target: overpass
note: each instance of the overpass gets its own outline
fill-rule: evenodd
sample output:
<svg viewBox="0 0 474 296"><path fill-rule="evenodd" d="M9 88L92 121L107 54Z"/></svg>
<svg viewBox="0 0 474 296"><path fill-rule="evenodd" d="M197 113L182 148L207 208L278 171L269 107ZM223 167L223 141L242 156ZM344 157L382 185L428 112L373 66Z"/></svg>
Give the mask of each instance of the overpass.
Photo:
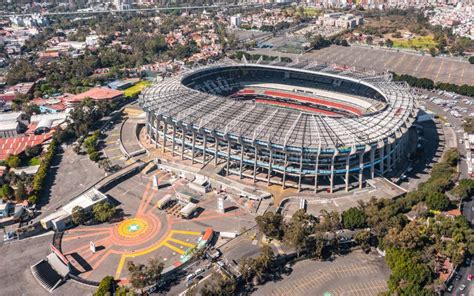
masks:
<svg viewBox="0 0 474 296"><path fill-rule="evenodd" d="M263 4L231 4L227 5L191 6L178 6L168 7L150 8L130 9L118 10L114 9L104 10L96 10L98 11L90 10L75 11L61 12L50 12L40 13L41 16L65 16L69 15L73 16L78 15L90 15L107 14L140 13L147 13L145 12L157 13L165 11L182 10L192 10L205 9L210 10L224 8L236 8L263 7ZM0 17L6 18L9 17L25 17L35 15L38 13L14 14L0 13Z"/></svg>

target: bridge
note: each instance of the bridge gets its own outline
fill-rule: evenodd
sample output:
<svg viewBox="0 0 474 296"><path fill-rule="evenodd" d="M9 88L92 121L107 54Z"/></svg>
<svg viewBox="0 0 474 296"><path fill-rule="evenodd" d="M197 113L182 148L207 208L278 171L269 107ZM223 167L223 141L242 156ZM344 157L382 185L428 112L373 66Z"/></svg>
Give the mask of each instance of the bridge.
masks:
<svg viewBox="0 0 474 296"><path fill-rule="evenodd" d="M153 13L157 13L165 11L182 10L194 10L205 9L210 10L222 8L245 8L254 7L256 8L265 6L262 4L230 4L228 5L190 6L182 6L151 8L130 9L118 10L114 9L93 11L93 10L70 11L66 12L48 12L38 14L44 16L48 16L87 15L110 14L142 13L150 12ZM0 17L4 18L11 17L24 17L36 15L39 13L14 14L0 13Z"/></svg>

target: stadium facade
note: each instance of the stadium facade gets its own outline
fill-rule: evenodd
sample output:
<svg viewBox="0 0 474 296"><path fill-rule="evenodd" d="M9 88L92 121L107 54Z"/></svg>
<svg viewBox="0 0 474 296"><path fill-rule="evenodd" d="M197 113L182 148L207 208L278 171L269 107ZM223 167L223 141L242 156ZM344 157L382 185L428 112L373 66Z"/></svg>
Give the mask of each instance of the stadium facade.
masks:
<svg viewBox="0 0 474 296"><path fill-rule="evenodd" d="M205 165L210 162L222 167L224 175L232 175L257 181L316 192L321 188L331 193L337 188L363 187L364 181L378 174L385 175L393 170L405 157L409 144L408 131L416 117L417 109L413 93L406 83L392 81L390 74L363 73L352 70L305 62L288 64L275 61L269 64L227 62L189 70L145 90L139 100L147 115L146 131L149 138L156 147L181 158Z"/></svg>

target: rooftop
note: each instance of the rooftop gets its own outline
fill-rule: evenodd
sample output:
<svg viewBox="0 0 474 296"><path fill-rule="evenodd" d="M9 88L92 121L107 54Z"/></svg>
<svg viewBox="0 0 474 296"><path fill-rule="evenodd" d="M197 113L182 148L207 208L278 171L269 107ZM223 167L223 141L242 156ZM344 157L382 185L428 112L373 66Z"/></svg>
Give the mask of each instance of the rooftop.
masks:
<svg viewBox="0 0 474 296"><path fill-rule="evenodd" d="M87 91L69 98L64 99L67 102L80 102L87 98L89 98L93 100L109 100L114 99L123 95L123 91L114 90L109 88L101 87L96 87L98 88L93 88Z"/></svg>
<svg viewBox="0 0 474 296"><path fill-rule="evenodd" d="M39 145L48 140L52 137L52 132L41 135L29 136L25 136L13 138L0 138L0 160L4 160L10 155L17 155L21 153L28 147L33 147Z"/></svg>
<svg viewBox="0 0 474 296"><path fill-rule="evenodd" d="M71 214L73 210L76 206L80 206L85 209L90 207L99 202L104 201L107 199L106 195L94 188L92 188L92 189L84 193L80 196L73 200L62 208L66 213Z"/></svg>

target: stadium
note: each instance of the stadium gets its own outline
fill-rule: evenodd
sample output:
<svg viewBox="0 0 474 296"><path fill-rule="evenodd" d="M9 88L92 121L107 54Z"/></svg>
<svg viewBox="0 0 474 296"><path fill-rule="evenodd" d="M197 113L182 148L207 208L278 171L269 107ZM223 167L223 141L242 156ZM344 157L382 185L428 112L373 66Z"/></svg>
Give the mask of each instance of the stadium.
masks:
<svg viewBox="0 0 474 296"><path fill-rule="evenodd" d="M182 159L204 165L214 162L224 176L233 175L250 180L301 190L325 190L331 193L336 190L362 188L366 180L378 175L391 174L395 167L405 159L409 144L408 131L417 116L415 97L406 83L392 81L391 75L360 72L350 69L305 62L284 63L276 60L264 65L260 59L257 63L250 63L245 60L241 63L230 61L188 70L165 80L145 90L138 101L147 114L146 132L151 142L158 148Z"/></svg>

